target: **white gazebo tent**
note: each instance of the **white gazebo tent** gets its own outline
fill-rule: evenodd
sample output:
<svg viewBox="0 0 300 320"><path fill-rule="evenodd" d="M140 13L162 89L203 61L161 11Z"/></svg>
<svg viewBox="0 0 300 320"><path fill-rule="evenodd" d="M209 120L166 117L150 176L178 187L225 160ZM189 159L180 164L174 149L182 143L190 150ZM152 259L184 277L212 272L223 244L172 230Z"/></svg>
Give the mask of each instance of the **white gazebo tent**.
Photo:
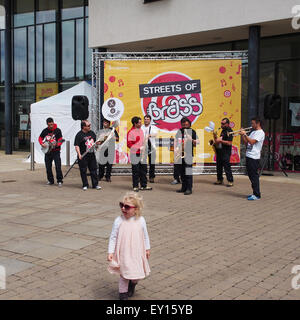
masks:
<svg viewBox="0 0 300 320"><path fill-rule="evenodd" d="M72 97L75 95L84 95L88 97L90 104L92 97L92 87L87 82L83 81L71 88L41 101L31 104L31 111L30 115L31 125L31 142L34 142L34 161L37 163L44 163L44 154L41 150L41 147L38 141L39 136L43 129L47 127L46 120L47 118L52 117L59 128L61 129L63 137L66 141L70 141L70 159L71 165L76 159L76 154L74 146L74 140L77 133L80 129L80 120L76 121L72 119ZM63 143L61 150L61 156L62 164L66 165L66 143Z"/></svg>

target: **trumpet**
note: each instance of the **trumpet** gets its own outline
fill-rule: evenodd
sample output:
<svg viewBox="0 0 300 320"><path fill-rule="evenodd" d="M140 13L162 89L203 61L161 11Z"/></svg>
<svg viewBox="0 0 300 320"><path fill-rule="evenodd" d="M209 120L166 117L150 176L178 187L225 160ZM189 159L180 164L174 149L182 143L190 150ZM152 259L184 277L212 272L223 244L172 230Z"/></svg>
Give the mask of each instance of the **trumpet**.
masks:
<svg viewBox="0 0 300 320"><path fill-rule="evenodd" d="M242 128L238 130L230 132L228 132L228 135L238 136L239 134L242 130L246 132L247 133L249 133L253 128L251 127L247 127L249 128Z"/></svg>

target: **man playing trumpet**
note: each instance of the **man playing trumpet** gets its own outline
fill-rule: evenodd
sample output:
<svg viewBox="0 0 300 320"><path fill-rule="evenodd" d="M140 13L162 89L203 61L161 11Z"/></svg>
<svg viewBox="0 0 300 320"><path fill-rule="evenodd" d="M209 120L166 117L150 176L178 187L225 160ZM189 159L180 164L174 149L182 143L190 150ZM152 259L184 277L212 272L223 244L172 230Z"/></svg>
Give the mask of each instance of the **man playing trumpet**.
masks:
<svg viewBox="0 0 300 320"><path fill-rule="evenodd" d="M225 172L226 176L228 182L227 187L233 187L233 177L231 169L230 159L232 146L233 135L231 134L232 130L229 126L230 122L228 118L222 118L221 125L222 131L219 138L215 138L214 141L216 153L217 180L218 181L213 184L218 185L223 185L223 167Z"/></svg>
<svg viewBox="0 0 300 320"><path fill-rule="evenodd" d="M265 134L261 126L261 120L258 118L252 118L251 123L253 130L248 137L245 130L240 130L239 134L242 136L242 140L246 145L246 167L247 173L251 182L251 185L253 190L253 194L247 197L248 200L259 200L261 197L259 179L259 175L258 171L261 153L261 151L265 137Z"/></svg>

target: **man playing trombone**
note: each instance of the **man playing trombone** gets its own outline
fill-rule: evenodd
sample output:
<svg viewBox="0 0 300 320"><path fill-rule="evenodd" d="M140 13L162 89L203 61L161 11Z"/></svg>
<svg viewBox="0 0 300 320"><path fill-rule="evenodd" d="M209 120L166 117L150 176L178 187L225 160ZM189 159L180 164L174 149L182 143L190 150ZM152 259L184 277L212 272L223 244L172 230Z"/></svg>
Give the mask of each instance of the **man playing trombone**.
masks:
<svg viewBox="0 0 300 320"><path fill-rule="evenodd" d="M222 131L219 138L214 139L215 148L216 152L216 156L217 178L217 182L213 183L216 185L223 185L223 167L225 172L226 176L228 182L227 187L233 187L233 177L231 169L230 159L232 146L233 135L231 134L233 130L229 127L230 122L228 118L222 118L221 125Z"/></svg>

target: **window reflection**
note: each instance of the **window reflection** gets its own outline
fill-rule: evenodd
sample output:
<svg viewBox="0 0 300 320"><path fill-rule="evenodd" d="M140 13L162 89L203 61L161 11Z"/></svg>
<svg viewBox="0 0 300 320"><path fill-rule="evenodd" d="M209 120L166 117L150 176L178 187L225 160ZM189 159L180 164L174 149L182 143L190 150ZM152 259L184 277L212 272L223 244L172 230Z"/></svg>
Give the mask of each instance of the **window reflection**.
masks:
<svg viewBox="0 0 300 320"><path fill-rule="evenodd" d="M26 28L23 28L19 29L15 29L14 32L14 82L17 83L23 83L27 81L27 55L26 40L27 36L26 32Z"/></svg>
<svg viewBox="0 0 300 320"><path fill-rule="evenodd" d="M35 80L35 67L34 65L35 61L34 42L34 27L29 27L28 30L28 81L30 82L34 82Z"/></svg>
<svg viewBox="0 0 300 320"><path fill-rule="evenodd" d="M4 84L5 74L5 46L4 35L4 31L1 31L1 45L0 49L1 55L1 83Z"/></svg>
<svg viewBox="0 0 300 320"><path fill-rule="evenodd" d="M76 78L82 79L84 70L83 71L84 61L84 38L83 34L84 30L84 20L82 19L80 19L76 21Z"/></svg>
<svg viewBox="0 0 300 320"><path fill-rule="evenodd" d="M56 28L55 24L45 24L44 29L44 80L47 81L55 80L56 78Z"/></svg>
<svg viewBox="0 0 300 320"><path fill-rule="evenodd" d="M34 24L34 0L25 0L27 1L21 0L14 0L14 25L15 27L22 26L30 25Z"/></svg>
<svg viewBox="0 0 300 320"><path fill-rule="evenodd" d="M57 0L38 0L37 2L37 6L36 19L37 23L51 22L56 20L56 12L58 9L58 4Z"/></svg>
<svg viewBox="0 0 300 320"><path fill-rule="evenodd" d="M61 11L62 18L63 20L81 17L85 16L84 15L84 1L82 0L62 0L62 13Z"/></svg>
<svg viewBox="0 0 300 320"><path fill-rule="evenodd" d="M39 25L37 26L36 27L36 81L38 82L42 82L43 80L43 25Z"/></svg>
<svg viewBox="0 0 300 320"><path fill-rule="evenodd" d="M85 27L86 34L85 41L86 41L85 45L86 55L85 53L86 59L85 64L86 62L85 72L86 76L90 79L91 78L92 68L92 48L91 50L88 46L88 18L86 18L86 29Z"/></svg>
<svg viewBox="0 0 300 320"><path fill-rule="evenodd" d="M67 21L62 23L62 78L65 79L70 79L74 78L75 74L74 73L74 43L75 45L74 38L74 21Z"/></svg>

